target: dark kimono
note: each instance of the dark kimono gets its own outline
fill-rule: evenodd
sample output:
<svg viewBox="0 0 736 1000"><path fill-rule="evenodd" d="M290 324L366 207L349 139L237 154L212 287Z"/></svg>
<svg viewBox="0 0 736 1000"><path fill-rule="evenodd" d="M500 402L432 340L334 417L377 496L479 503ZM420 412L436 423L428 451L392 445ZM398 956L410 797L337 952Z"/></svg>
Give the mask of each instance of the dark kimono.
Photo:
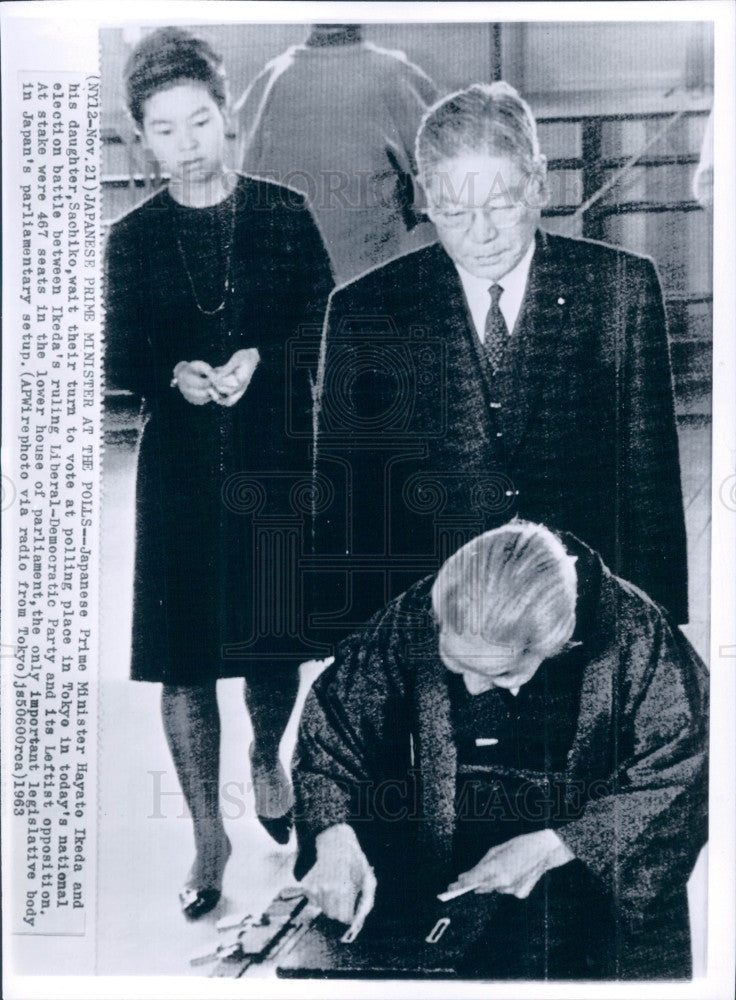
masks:
<svg viewBox="0 0 736 1000"><path fill-rule="evenodd" d="M132 673L135 679L190 685L223 676L240 676L264 664L297 663L311 654L302 639L300 564L310 507L311 373L302 358L303 346L318 336L332 275L322 241L301 196L289 189L241 176L231 197L219 205L201 209L183 208L163 189L112 226L106 248L106 351L108 384L143 396L146 414L138 464ZM236 350L257 347L261 359L244 396L233 407L191 405L171 383L173 368L181 361L201 360L216 368L228 361Z"/></svg>
<svg viewBox="0 0 736 1000"><path fill-rule="evenodd" d="M556 709L537 692L527 711L556 720L554 725L519 722L514 731L520 754L512 761L501 729L498 745L488 750L487 764L498 751L494 776L510 801L523 778L549 808L532 809L536 828L553 828L576 859L543 877L527 901L495 896L507 915L515 907L518 927L534 909L543 916L556 880L578 906L573 940L566 943L568 957L579 941L579 962L563 964L563 977L677 979L691 974L686 883L706 837L707 783L707 674L701 661L663 612L638 589L612 575L593 552L571 536L562 536L568 550L578 557L577 647L541 665L557 701ZM331 825L350 822L376 871L379 887L399 886L395 896L430 912L431 902L474 859L458 858L458 787L468 762L453 684L457 680L440 661L430 599L432 577L407 590L338 647L336 662L318 678L305 706L294 763L299 843L298 877L311 868L316 834ZM487 847L532 829L509 821L505 838L502 823L488 819L485 846L479 829L474 832L476 861ZM543 952L530 977L550 975L543 935L529 944ZM505 975L495 959L479 963L485 976ZM489 949L506 923L501 917L488 931Z"/></svg>

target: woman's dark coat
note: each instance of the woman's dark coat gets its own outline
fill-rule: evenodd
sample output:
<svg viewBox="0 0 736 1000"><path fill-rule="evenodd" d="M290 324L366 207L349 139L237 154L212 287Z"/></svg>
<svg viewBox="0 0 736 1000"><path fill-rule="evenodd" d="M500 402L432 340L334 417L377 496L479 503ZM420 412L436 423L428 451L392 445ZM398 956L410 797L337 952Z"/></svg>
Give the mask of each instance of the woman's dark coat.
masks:
<svg viewBox="0 0 736 1000"><path fill-rule="evenodd" d="M181 212L189 212L189 225L196 225L196 210L177 209L166 188L113 224L106 247L106 348L108 384L143 396L147 415L138 464L132 676L175 684L199 683L220 676L242 675L252 665L305 660L311 651L302 643L300 565L310 508L311 387L309 370L302 357L304 345L318 337L331 280L327 254L302 197L286 188L241 176L235 189L229 295L224 313L206 316L196 306L182 255ZM237 349L257 347L261 359L244 397L233 407L191 405L170 382L177 362L202 360L214 367L224 364ZM197 257L189 240L189 273ZM203 252L218 252L205 244Z"/></svg>

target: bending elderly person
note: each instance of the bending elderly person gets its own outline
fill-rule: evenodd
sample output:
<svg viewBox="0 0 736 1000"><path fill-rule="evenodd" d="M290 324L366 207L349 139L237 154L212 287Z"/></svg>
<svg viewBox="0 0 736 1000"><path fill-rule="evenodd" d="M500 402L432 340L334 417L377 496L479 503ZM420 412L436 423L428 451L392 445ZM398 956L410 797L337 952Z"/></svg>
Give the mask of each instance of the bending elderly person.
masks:
<svg viewBox="0 0 736 1000"><path fill-rule="evenodd" d="M375 901L429 914L438 893L458 888L497 896L486 926L462 960L465 972L494 978L682 978L692 974L686 884L706 835L707 676L703 664L664 611L637 588L611 574L598 555L574 537L517 520L477 537L452 556L435 576L419 581L338 646L336 662L319 677L306 703L296 751L294 774L300 851L295 874L327 916L359 927Z"/></svg>

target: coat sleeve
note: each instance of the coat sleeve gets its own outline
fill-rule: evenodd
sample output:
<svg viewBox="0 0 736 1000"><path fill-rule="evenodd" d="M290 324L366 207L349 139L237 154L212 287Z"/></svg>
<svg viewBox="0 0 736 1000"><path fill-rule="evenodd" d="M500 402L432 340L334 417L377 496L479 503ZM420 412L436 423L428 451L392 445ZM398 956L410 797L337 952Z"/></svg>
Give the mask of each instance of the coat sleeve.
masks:
<svg viewBox="0 0 736 1000"><path fill-rule="evenodd" d="M301 878L314 862L314 840L320 832L338 823L351 823L361 841L378 818L375 809L383 777L400 775L408 766L409 731L406 704L406 679L396 627L396 616L390 608L374 618L369 627L343 641L337 648L335 661L317 680L307 698L301 720L293 761L296 825L299 851L295 869L296 878Z"/></svg>
<svg viewBox="0 0 736 1000"><path fill-rule="evenodd" d="M619 426L622 458L619 485L621 505L618 521L618 533L621 561L617 569L620 576L634 581L655 600L667 608L677 622L682 624L688 621L686 538L668 337L661 289L655 269L650 261L637 261L643 268L638 280L625 283L636 291L629 303L627 322L628 335L622 368L618 412L623 415Z"/></svg>
<svg viewBox="0 0 736 1000"><path fill-rule="evenodd" d="M586 788L588 799L579 817L556 832L591 872L600 878L626 913L639 913L684 885L707 835L707 674L704 666L682 635L653 608L649 627L621 648L618 669L614 671L614 713L609 721L612 746L610 775Z"/></svg>
<svg viewBox="0 0 736 1000"><path fill-rule="evenodd" d="M124 221L112 226L107 238L104 261L105 337L105 367L107 388L124 389L143 396L145 390L146 352L145 324L146 310L140 294L143 262L140 258L130 226Z"/></svg>

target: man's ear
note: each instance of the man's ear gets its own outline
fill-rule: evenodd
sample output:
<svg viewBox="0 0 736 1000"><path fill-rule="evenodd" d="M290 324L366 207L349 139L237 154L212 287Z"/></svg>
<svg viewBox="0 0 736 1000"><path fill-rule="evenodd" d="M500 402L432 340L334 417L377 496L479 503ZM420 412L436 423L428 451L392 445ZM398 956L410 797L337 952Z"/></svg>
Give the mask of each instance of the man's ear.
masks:
<svg viewBox="0 0 736 1000"><path fill-rule="evenodd" d="M415 213L423 215L427 215L429 202L426 187L424 182L419 174L412 175L414 195L413 208Z"/></svg>
<svg viewBox="0 0 736 1000"><path fill-rule="evenodd" d="M531 171L527 176L521 199L528 208L544 208L549 204L550 198L549 186L547 180L547 157L541 152L539 156L535 156Z"/></svg>
<svg viewBox="0 0 736 1000"><path fill-rule="evenodd" d="M547 157L543 154L539 154L535 159L532 171L527 178L524 194L525 203L530 208L543 209L550 203L550 196L547 169Z"/></svg>

